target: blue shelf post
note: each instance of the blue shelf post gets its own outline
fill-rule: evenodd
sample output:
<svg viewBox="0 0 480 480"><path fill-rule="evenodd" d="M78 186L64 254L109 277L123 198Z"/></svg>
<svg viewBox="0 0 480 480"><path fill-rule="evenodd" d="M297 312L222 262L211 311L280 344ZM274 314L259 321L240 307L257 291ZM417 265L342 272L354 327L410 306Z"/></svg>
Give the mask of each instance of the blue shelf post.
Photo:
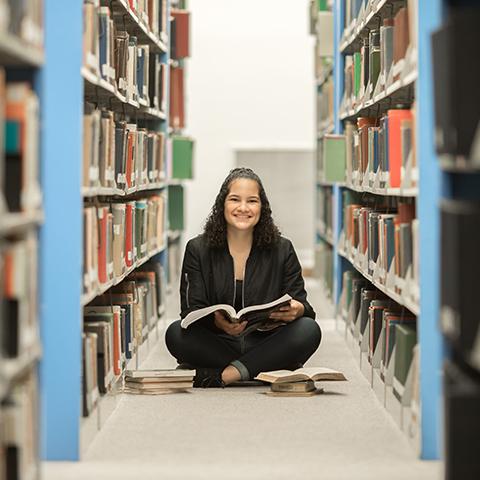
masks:
<svg viewBox="0 0 480 480"><path fill-rule="evenodd" d="M334 67L333 71L334 79L334 132L338 134L343 132L343 127L339 117L339 111L342 99L344 87L343 70L344 72L344 58L340 51L340 43L344 28L344 0L335 0L333 11L334 11ZM340 299L342 286L343 264L342 260L338 253L338 241L340 236L342 211L343 210L341 197L342 191L341 187L337 183L333 187L333 227L335 243L334 248L333 262L334 274L334 288L333 297L336 306Z"/></svg>
<svg viewBox="0 0 480 480"><path fill-rule="evenodd" d="M82 247L82 212L81 181L83 90L80 72L82 60L82 0L45 0L45 56L46 60L41 79L42 117L41 121L42 161L41 177L44 196L45 221L40 234L40 308L43 355L40 366L41 404L41 457L46 460L79 460L79 428L81 416L81 311Z"/></svg>
<svg viewBox="0 0 480 480"><path fill-rule="evenodd" d="M434 148L434 110L433 87L430 35L432 31L440 26L442 15L442 0L430 1L418 1L418 77L416 94L418 113L416 136L418 140L417 158L419 159L420 179L418 214L420 221L420 289L421 293L419 327L420 357L421 423L422 438L421 443L421 459L439 459L441 426L441 373L443 352L442 339L439 329L440 232L439 202L442 194L442 175Z"/></svg>

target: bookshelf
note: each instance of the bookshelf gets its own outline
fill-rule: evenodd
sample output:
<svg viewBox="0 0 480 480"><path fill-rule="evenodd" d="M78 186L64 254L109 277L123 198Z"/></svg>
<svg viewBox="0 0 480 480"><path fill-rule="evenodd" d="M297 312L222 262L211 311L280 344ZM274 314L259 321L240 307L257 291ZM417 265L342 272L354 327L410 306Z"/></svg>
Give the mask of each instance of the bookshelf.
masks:
<svg viewBox="0 0 480 480"><path fill-rule="evenodd" d="M39 407L38 368L43 348L40 336L41 325L38 292L40 282L38 260L41 249L39 243L39 231L44 221L43 203L39 174L45 160L39 147L43 137L39 122L43 114L44 99L41 84L44 67L43 23L38 14L43 8L42 2L38 1L28 4L12 4L9 10L2 11L2 21L0 27L0 334L2 341L0 352L0 477L5 478L39 478L40 474L40 420ZM26 20L23 27L11 20L20 16Z"/></svg>
<svg viewBox="0 0 480 480"><path fill-rule="evenodd" d="M167 0L153 2L88 0L65 1L45 0L45 21L49 34L44 50L48 61L41 83L45 96L43 153L47 159L43 171L46 222L42 230L41 276L42 338L45 348L41 369L43 458L50 460L78 460L117 405L124 370L138 368L160 337L162 326L160 320L165 312L166 275L173 260L169 260L168 191L172 168L170 105L171 2ZM21 230L36 219L12 219L10 224ZM182 42L188 33L179 28L176 35ZM98 357L101 348L109 354Z"/></svg>
<svg viewBox="0 0 480 480"><path fill-rule="evenodd" d="M429 186L439 198L435 205L423 205L430 215L429 228L442 240L435 243L433 253L425 245L422 254L431 259L434 254L438 260L433 273L440 278L440 286L435 293L433 309L442 337L436 349L427 353L445 357L442 367L442 384L430 384L429 396L434 397L439 390L443 393L442 412L443 453L445 461L444 478L448 480L456 478L477 478L480 474L480 463L476 447L480 439L480 425L477 413L480 399L480 365L478 361L478 326L476 291L476 278L480 264L478 251L480 199L479 142L479 112L480 92L475 81L479 70L477 66L473 67L463 48L465 44L478 45L479 35L480 7L477 1L434 1L428 10L429 16L424 19L426 41L419 53L429 59L425 66L425 80L420 94L425 95L430 108L424 113L428 124L427 134L434 140L430 143L424 142L420 145L422 154L430 160L427 175L431 175L433 181ZM425 14L427 9L423 6L420 14Z"/></svg>
<svg viewBox="0 0 480 480"><path fill-rule="evenodd" d="M438 202L441 196L439 166L432 152L432 103L429 67L429 33L438 20L439 6L413 0L392 2L383 0L337 1L311 3L332 12L332 29L323 27L324 36L318 32L321 24L317 22L316 61L318 65L319 42L333 45L331 53L333 68L320 75L316 70L315 87L319 98L317 130L317 248L330 254L317 257L320 272L336 308L337 324L373 391L408 439L421 459L439 458L442 341L438 326L438 260L440 237L438 226ZM327 76L331 75L333 91L318 94L328 83ZM322 118L325 102L329 103L327 118Z"/></svg>

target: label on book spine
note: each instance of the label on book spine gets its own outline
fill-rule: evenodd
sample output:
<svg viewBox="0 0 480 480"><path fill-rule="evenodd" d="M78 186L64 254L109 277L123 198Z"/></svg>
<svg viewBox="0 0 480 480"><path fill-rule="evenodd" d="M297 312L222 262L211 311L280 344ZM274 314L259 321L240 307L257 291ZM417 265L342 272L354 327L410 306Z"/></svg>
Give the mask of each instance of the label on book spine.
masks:
<svg viewBox="0 0 480 480"><path fill-rule="evenodd" d="M91 166L89 170L89 174L90 178L91 181L95 181L99 179L99 168L94 166Z"/></svg>

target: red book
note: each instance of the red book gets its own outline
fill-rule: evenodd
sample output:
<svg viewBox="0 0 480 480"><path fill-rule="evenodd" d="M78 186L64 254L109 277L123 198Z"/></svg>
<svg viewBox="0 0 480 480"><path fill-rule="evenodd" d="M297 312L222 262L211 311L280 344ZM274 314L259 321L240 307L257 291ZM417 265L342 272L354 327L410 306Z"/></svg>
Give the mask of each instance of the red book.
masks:
<svg viewBox="0 0 480 480"><path fill-rule="evenodd" d="M175 58L179 59L191 56L190 55L189 43L190 19L190 12L183 10L176 9L172 9L171 14L175 19L176 24L175 33Z"/></svg>
<svg viewBox="0 0 480 480"><path fill-rule="evenodd" d="M116 311L118 312L114 312L113 319L114 319L113 326L113 371L116 376L120 375L122 371L121 366L121 343L120 316L120 312Z"/></svg>
<svg viewBox="0 0 480 480"><path fill-rule="evenodd" d="M106 283L108 279L107 276L107 223L108 207L98 207L98 222L100 233L99 237L98 252L98 278L100 283Z"/></svg>
<svg viewBox="0 0 480 480"><path fill-rule="evenodd" d="M180 67L171 67L170 72L170 125L177 130L185 127L184 100L184 69Z"/></svg>
<svg viewBox="0 0 480 480"><path fill-rule="evenodd" d="M401 136L401 126L402 120L407 119L412 120L412 113L410 109L395 109L393 110L388 110L388 143L389 158L390 188L399 188L401 185L402 149Z"/></svg>
<svg viewBox="0 0 480 480"><path fill-rule="evenodd" d="M135 202L129 202L126 204L125 227L125 261L127 268L132 267L134 258L133 251L133 231L134 227L133 216L133 212L135 208Z"/></svg>

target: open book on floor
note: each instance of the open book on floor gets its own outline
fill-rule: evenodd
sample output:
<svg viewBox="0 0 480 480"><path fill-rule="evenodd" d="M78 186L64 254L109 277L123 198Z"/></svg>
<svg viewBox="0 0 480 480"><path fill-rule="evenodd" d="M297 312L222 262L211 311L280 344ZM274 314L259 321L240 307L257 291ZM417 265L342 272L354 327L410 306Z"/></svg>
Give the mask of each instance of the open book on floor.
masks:
<svg viewBox="0 0 480 480"><path fill-rule="evenodd" d="M248 322L242 334L243 335L255 330L267 331L286 324L283 322L274 321L269 319L270 314L283 306L289 305L292 296L286 294L278 299L265 304L249 306L242 309L237 313L232 306L225 304L218 304L196 310L189 313L181 322L182 328L186 328L198 320L211 314L218 310L224 312L227 319L233 323L239 323L246 320Z"/></svg>
<svg viewBox="0 0 480 480"><path fill-rule="evenodd" d="M285 383L300 382L308 380L317 381L345 381L346 377L341 372L324 367L304 367L293 371L287 370L279 370L259 373L255 378L255 379L274 384Z"/></svg>

